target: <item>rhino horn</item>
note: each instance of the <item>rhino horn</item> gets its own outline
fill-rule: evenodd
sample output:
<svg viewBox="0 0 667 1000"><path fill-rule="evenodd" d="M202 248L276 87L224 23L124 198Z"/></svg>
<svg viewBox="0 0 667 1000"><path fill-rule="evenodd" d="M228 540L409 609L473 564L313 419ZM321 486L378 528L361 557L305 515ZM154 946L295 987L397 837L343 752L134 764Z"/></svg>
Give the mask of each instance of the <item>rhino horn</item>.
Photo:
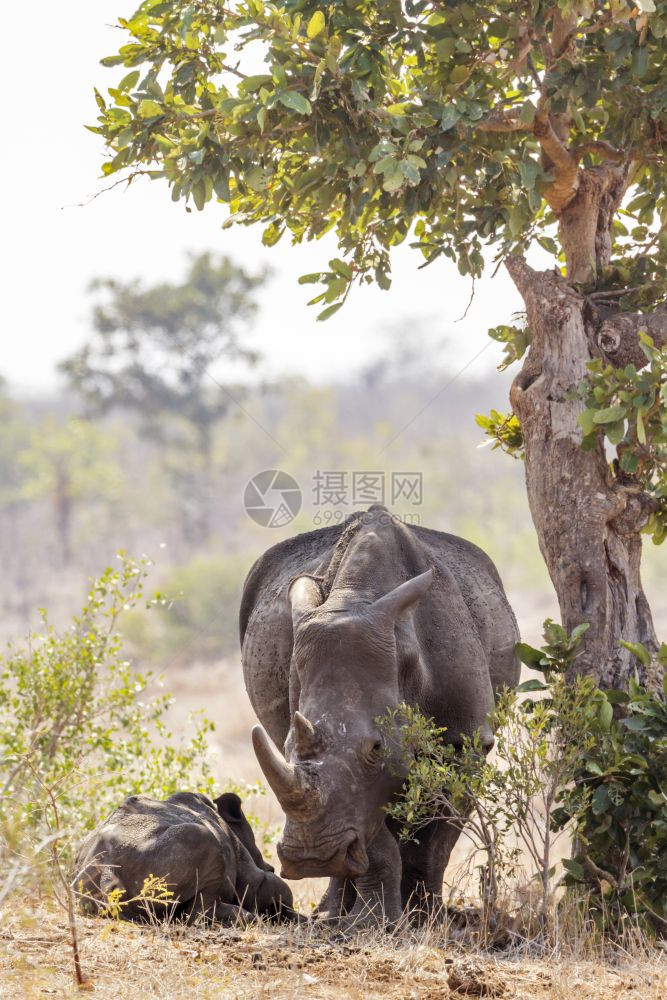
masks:
<svg viewBox="0 0 667 1000"><path fill-rule="evenodd" d="M303 715L299 711L295 711L293 721L293 728L296 752L299 757L305 757L312 756L315 752L317 748L317 739L314 727L310 721Z"/></svg>
<svg viewBox="0 0 667 1000"><path fill-rule="evenodd" d="M382 620L394 622L402 615L411 609L432 585L434 577L433 568L405 582L374 602L371 608L372 614Z"/></svg>
<svg viewBox="0 0 667 1000"><path fill-rule="evenodd" d="M305 792L293 765L288 763L278 751L261 726L255 726L252 730L252 740L255 754L262 770L270 786L284 809L303 804L305 797Z"/></svg>
<svg viewBox="0 0 667 1000"><path fill-rule="evenodd" d="M305 575L293 580L288 589L288 596L292 612L292 618L294 624L307 612L322 604L323 596L319 583L313 577Z"/></svg>

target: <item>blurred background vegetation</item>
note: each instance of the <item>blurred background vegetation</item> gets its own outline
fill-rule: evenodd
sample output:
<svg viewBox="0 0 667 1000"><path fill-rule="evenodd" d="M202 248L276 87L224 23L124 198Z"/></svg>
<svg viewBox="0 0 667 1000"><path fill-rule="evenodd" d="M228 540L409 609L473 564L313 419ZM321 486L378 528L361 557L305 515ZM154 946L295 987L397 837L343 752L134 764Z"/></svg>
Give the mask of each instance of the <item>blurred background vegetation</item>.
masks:
<svg viewBox="0 0 667 1000"><path fill-rule="evenodd" d="M314 384L297 377L268 382L262 375L262 359L242 349L243 334L253 323L256 290L269 279L264 272L248 273L226 258L205 254L187 260L181 282L152 286L101 279L90 288L90 335L83 347L61 363L61 390L50 395L19 397L6 382L0 386L0 559L4 573L0 597L0 639L20 636L37 623L37 608L48 607L52 621L64 621L79 604L89 577L100 572L119 548L155 560L150 584L168 598L150 615L128 611L122 626L139 667L200 664L238 655L237 614L242 580L255 558L280 539L350 513L357 505L317 505L314 478L321 471L364 472L420 472L424 480L421 506L396 505L396 513L417 515L423 525L460 534L482 546L496 562L527 638L536 638L543 618L558 612L529 517L521 462L487 448L474 414L504 407L512 372L475 377L441 367L431 333L406 319L384 331L382 354L360 369L351 357L349 380ZM256 472L278 466L296 478L303 492L303 507L294 521L282 528L260 528L242 507L245 484ZM659 581L659 551L647 542L643 570L660 634L667 632L667 609ZM289 318L276 317L276 337Z"/></svg>

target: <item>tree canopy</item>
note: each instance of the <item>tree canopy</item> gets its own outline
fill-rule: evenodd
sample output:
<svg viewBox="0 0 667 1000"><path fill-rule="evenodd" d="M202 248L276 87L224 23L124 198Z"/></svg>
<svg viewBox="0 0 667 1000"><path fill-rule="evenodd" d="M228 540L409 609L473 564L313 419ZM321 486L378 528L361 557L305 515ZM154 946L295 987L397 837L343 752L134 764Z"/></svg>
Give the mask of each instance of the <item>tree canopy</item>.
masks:
<svg viewBox="0 0 667 1000"><path fill-rule="evenodd" d="M443 255L456 260L461 274L481 275L488 246L498 259L527 248L533 239L567 265L570 281L629 289L624 306L652 306L664 300L667 274L667 206L665 124L667 101L667 3L650 0L531 0L489 3L434 2L430 0L337 0L328 4L306 0L219 2L215 0L147 0L121 25L132 38L103 63L131 69L105 99L97 92L100 131L113 155L103 172L147 173L168 180L174 200L183 199L201 209L214 197L229 205L231 221L264 224L263 243L273 245L287 232L296 242L336 231L341 254L327 269L300 279L326 284L314 301L324 304L320 319L340 308L354 279L390 285L390 249L409 237L428 263ZM558 242L557 216L563 236L565 207L590 186L603 201L607 227L595 221ZM608 223L629 188L622 214L608 236Z"/></svg>
<svg viewBox="0 0 667 1000"><path fill-rule="evenodd" d="M93 335L83 347L59 366L74 389L81 393L91 408L100 413L120 405L138 410L150 434L159 434L163 412L177 414L205 436L213 423L229 409L230 396L209 372L220 360L254 362L257 355L239 345L239 334L256 312L254 289L265 280L265 273L249 274L225 257L217 259L206 253L191 258L182 282L163 282L147 288L137 280L126 283L111 279L95 279L90 289L99 296L93 310Z"/></svg>

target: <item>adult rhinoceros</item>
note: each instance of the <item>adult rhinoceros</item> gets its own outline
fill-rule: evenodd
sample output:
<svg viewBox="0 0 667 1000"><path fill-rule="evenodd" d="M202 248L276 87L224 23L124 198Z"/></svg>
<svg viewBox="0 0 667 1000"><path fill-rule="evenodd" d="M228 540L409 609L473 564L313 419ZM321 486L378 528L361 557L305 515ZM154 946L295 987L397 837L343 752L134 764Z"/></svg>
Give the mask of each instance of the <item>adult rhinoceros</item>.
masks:
<svg viewBox="0 0 667 1000"><path fill-rule="evenodd" d="M262 724L253 730L254 749L263 772L285 811L286 823L278 851L284 878L330 876L331 882L318 910L333 916L350 911L353 918L381 910L391 922L415 899L422 910L440 904L444 870L459 832L445 822L435 822L420 832L419 843L399 843L388 826L383 808L399 792L404 772L385 750L376 719L405 701L447 729L446 739L456 743L480 728L487 748L494 740L486 719L499 687L517 684L519 668L514 649L519 632L494 564L477 546L455 536L398 522L384 507L373 506L345 524L298 535L271 547L253 566L245 583L240 618L244 679L251 701Z"/></svg>

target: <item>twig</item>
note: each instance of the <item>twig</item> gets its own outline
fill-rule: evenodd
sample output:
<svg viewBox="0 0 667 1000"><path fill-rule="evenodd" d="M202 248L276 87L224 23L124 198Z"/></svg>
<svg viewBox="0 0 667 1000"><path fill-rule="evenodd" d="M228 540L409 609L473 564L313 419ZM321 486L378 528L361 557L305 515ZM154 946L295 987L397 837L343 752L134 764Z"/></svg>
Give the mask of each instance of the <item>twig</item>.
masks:
<svg viewBox="0 0 667 1000"><path fill-rule="evenodd" d="M473 274L472 279L472 285L469 300L465 309L463 313L455 322L460 322L464 320L468 314L474 299L475 291L475 277Z"/></svg>
<svg viewBox="0 0 667 1000"><path fill-rule="evenodd" d="M76 982L79 989L84 989L88 987L88 982L83 975L81 966L75 908L73 895L71 886L63 871L58 853L57 844L62 835L57 804L51 789L42 781L31 761L27 760L27 764L39 784L46 793L50 801L54 816L56 828L54 837L50 846L55 870L64 888L66 896L66 906L68 918L68 924L72 949Z"/></svg>
<svg viewBox="0 0 667 1000"><path fill-rule="evenodd" d="M590 293L586 297L593 300L605 299L614 297L618 297L638 291L639 291L647 285L640 285L627 288L612 290L603 290Z"/></svg>

